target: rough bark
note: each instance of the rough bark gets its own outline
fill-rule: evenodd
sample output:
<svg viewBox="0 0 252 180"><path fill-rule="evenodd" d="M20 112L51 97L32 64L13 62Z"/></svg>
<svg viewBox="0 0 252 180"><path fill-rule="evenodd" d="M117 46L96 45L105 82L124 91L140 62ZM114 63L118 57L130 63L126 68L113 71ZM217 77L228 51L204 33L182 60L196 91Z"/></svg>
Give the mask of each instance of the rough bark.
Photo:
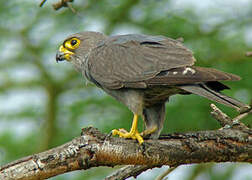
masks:
<svg viewBox="0 0 252 180"><path fill-rule="evenodd" d="M103 134L96 129L91 127L82 129L82 134L68 143L41 153L32 155L0 167L0 179L24 179L28 180L35 179L44 179L75 170L88 169L93 167L104 166L113 167L117 165L132 165L123 168L106 178L107 180L118 179L125 179L131 176L135 177L145 170L155 167L160 167L163 165L168 165L174 167L184 164L211 162L252 162L252 129L250 129L238 121L251 113L251 110L240 115L232 119L225 114L214 105L211 104L213 117L219 121L223 128L217 130L170 134L161 136L158 140L147 139L141 146L134 140L113 137Z"/></svg>
<svg viewBox="0 0 252 180"><path fill-rule="evenodd" d="M133 140L122 139L120 138L108 137L101 133L96 128L85 128L81 137L76 138L69 142L63 145L41 153L26 157L1 167L0 172L0 179L43 179L58 175L66 172L100 166L108 166L112 167L118 165L146 165L152 167L158 167L164 165L177 166L182 164L186 164L208 162L252 162L252 130L248 129L238 129L232 128L213 131L204 131L185 133L176 133L163 136L158 140L146 140L144 144L140 146Z"/></svg>

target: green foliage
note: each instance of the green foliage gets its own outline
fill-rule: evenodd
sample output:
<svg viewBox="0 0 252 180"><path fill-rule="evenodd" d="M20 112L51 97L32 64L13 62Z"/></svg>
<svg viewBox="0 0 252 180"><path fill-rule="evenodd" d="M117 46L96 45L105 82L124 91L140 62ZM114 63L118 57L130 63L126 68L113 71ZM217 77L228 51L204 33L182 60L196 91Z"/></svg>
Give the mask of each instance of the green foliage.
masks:
<svg viewBox="0 0 252 180"><path fill-rule="evenodd" d="M0 53L0 165L11 161L61 144L79 135L82 127L92 125L107 133L116 128L130 129L132 114L127 108L110 97L97 88L90 84L85 85L86 81L67 63L55 64L55 54L62 40L70 34L85 30L94 30L101 31L107 34L124 33L133 33L160 34L174 38L184 37L186 46L193 50L199 66L213 67L239 75L244 79L240 81L226 83L233 89L225 93L246 103L252 99L251 84L252 66L251 59L244 56L245 52L251 50L252 23L251 2L241 6L234 2L220 6L213 4L204 10L200 10L201 6L185 5L176 5L175 0L166 0L162 1L152 0L105 0L101 1L95 0L75 0L72 6L77 10L77 14L71 12L67 7L56 12L51 7L51 1L47 1L43 8L39 8L39 1L0 1L0 30L1 34ZM187 96L178 95L171 98L167 106L167 116L163 133L203 130L220 128L219 124L210 116L210 101L193 95ZM53 178L58 180L69 179L100 179L115 170L111 168L97 168L82 172L75 172ZM201 174L207 175L211 179L231 179L239 165L230 166L222 173L215 173L215 164L206 168L198 167L197 176ZM234 117L237 113L232 109L219 105L228 114ZM249 116L243 121L252 127L252 120ZM228 8L229 6L233 8L236 14ZM139 129L143 128L143 124L139 124ZM191 172L195 172L195 165Z"/></svg>

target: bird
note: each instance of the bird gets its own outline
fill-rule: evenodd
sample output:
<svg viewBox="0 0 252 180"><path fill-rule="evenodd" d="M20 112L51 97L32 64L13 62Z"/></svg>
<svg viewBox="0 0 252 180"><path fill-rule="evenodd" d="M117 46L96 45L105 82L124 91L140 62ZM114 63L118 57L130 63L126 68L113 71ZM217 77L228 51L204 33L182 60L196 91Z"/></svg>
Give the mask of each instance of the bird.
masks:
<svg viewBox="0 0 252 180"><path fill-rule="evenodd" d="M193 55L192 51L185 47L181 41L163 36L155 36L139 34L131 34L107 36L101 32L85 31L68 36L60 46L56 54L56 62L65 60L72 63L77 71L81 73L87 80L93 83L114 98L128 107L132 112L134 116L131 128L129 132L124 129L115 129L111 131L114 136L118 135L120 137L134 139L141 145L144 141L144 136L153 139L158 138L162 130L165 118L165 103L169 101L169 97L176 94L188 95L189 94L195 94L216 102L220 103L235 109L240 112L247 111L251 107L220 92L230 88L219 81L236 81L240 80L240 76L210 68L195 66L194 64L196 60ZM137 127L139 115L141 116L145 124L145 130L140 133Z"/></svg>

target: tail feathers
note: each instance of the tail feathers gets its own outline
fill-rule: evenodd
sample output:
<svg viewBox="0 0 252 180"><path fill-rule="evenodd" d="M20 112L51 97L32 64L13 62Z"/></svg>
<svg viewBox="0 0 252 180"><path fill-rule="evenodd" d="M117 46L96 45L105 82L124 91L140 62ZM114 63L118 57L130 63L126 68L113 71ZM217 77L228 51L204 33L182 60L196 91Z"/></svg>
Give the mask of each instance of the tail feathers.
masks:
<svg viewBox="0 0 252 180"><path fill-rule="evenodd" d="M233 108L240 112L248 111L250 108L251 107L241 102L218 92L208 87L204 84L195 84L193 85L183 85L178 87L188 92L204 97L210 100L215 101L217 102Z"/></svg>

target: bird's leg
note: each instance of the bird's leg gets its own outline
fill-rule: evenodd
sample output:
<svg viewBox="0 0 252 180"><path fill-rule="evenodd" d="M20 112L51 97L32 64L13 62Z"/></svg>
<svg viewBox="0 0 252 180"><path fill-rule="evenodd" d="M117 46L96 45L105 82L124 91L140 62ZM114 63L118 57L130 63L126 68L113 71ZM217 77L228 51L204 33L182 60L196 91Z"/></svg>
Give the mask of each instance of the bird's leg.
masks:
<svg viewBox="0 0 252 180"><path fill-rule="evenodd" d="M144 137L152 139L158 139L158 138L163 127L163 125L165 117L165 102L158 104L151 105L153 106L145 107L143 110L143 119L144 121L146 126L146 130L141 133L142 137Z"/></svg>
<svg viewBox="0 0 252 180"><path fill-rule="evenodd" d="M138 120L138 116L139 115L135 114L134 115L132 126L130 132L126 132L125 130L119 130L121 129L117 130L117 129L112 130L112 135L119 135L121 137L125 138L138 139L136 140L140 143L138 144L142 144L144 140L143 139L138 131L137 126Z"/></svg>
<svg viewBox="0 0 252 180"><path fill-rule="evenodd" d="M154 126L150 128L145 130L139 134L143 137L145 137L149 135L154 133L158 128L157 126Z"/></svg>

